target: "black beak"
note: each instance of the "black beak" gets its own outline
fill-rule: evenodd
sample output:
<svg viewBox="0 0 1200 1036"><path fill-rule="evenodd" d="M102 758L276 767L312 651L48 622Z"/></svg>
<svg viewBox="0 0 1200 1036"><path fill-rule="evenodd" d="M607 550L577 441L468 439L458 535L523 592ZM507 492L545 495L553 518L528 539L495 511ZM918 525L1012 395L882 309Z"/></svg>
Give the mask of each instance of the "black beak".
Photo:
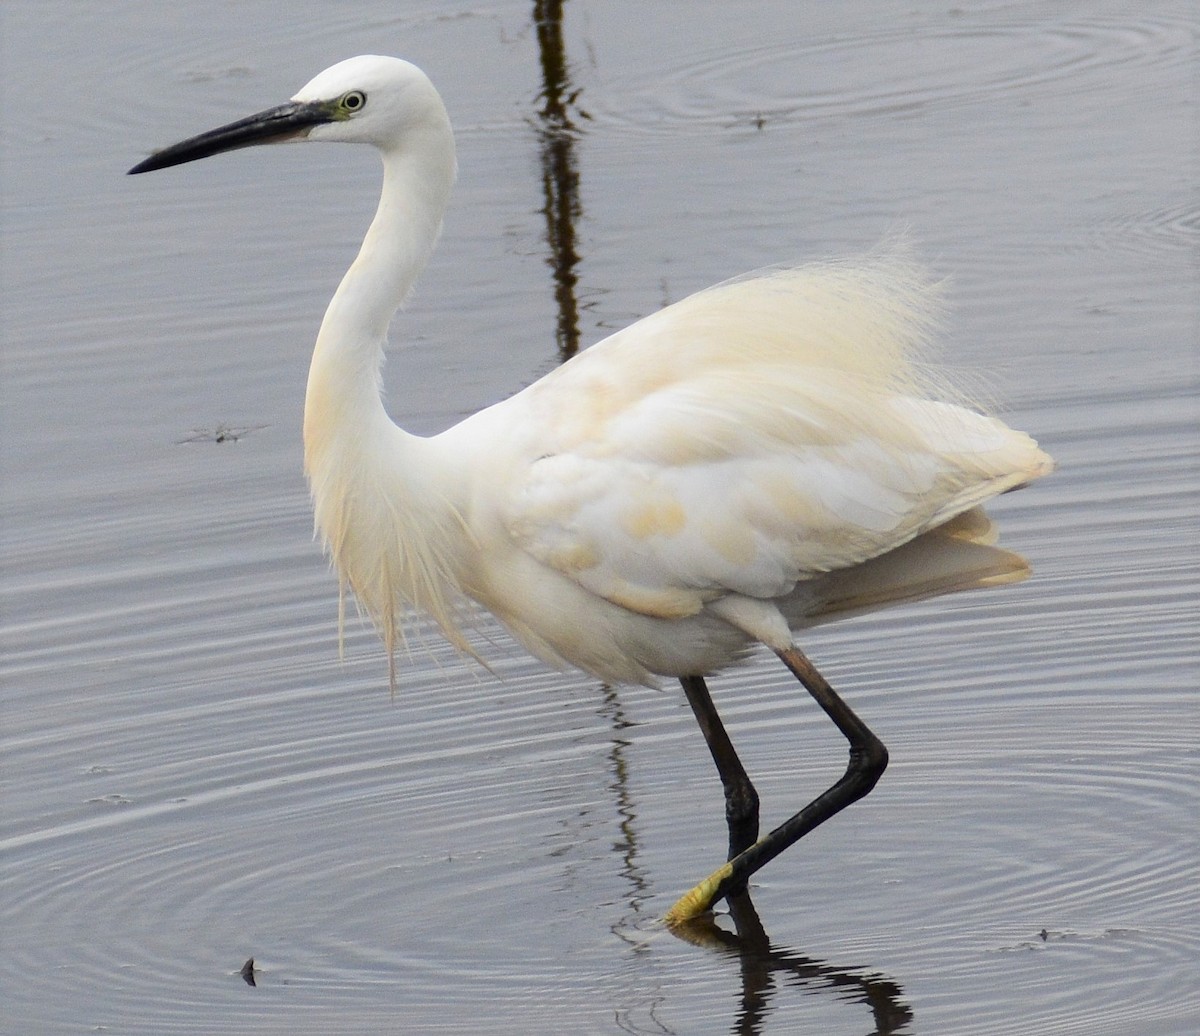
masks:
<svg viewBox="0 0 1200 1036"><path fill-rule="evenodd" d="M314 126L335 120L330 105L322 101L298 102L292 101L266 110L159 150L129 170L128 174L138 174L182 164L232 150L261 144L282 142L304 137Z"/></svg>

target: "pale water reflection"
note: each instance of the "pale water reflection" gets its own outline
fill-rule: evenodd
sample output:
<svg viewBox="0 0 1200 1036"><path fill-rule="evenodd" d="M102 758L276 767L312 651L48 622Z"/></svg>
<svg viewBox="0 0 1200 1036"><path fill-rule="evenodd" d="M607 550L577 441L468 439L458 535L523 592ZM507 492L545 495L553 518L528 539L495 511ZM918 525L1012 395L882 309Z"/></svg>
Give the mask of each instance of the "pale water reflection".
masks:
<svg viewBox="0 0 1200 1036"><path fill-rule="evenodd" d="M1188 4L734 4L390 4L242 3L233 8L14 2L4 7L4 107L3 746L0 997L12 1032L220 1032L1191 1033L1200 1014L1195 685L1198 468L1194 16ZM1036 576L1021 587L902 610L818 631L805 647L892 749L892 767L873 794L763 870L748 906L676 940L656 919L724 853L720 785L677 689L604 688L530 662L486 621L474 633L496 673L483 673L420 632L392 703L375 634L351 619L346 663L336 659L336 588L313 541L297 438L307 356L318 320L375 204L375 159L331 147L233 155L152 184L122 174L146 149L278 100L337 58L370 51L402 54L426 68L446 97L459 137L460 179L441 250L396 329L387 377L392 414L414 431L431 432L533 380L575 348L689 291L766 263L863 251L900 226L951 285L947 360L979 374L1061 463L1054 477L996 507L1007 543L1032 558ZM713 682L713 692L764 798L764 820L784 815L842 770L844 745L766 658ZM253 955L257 986L239 975Z"/></svg>

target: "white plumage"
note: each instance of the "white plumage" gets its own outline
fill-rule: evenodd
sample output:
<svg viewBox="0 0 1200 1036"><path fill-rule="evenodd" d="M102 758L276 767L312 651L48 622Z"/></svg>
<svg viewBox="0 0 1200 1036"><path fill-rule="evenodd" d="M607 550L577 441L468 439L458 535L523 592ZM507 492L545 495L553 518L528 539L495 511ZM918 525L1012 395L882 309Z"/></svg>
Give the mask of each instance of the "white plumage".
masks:
<svg viewBox="0 0 1200 1036"><path fill-rule="evenodd" d="M978 505L1050 471L1051 461L1029 437L963 405L917 362L937 310L937 293L906 258L896 254L768 272L711 288L651 315L588 349L523 391L432 438L413 437L390 422L379 399L379 373L388 323L434 248L455 173L453 136L442 102L424 74L405 61L369 56L344 61L315 77L291 102L157 153L132 171L147 171L253 143L297 139L372 143L383 154L384 182L380 205L360 251L329 306L314 351L304 412L305 459L319 527L343 581L372 615L392 656L406 610L424 611L464 651L463 610L474 600L495 614L530 650L552 663L570 663L606 681L650 682L662 675L696 678L732 661L756 640L773 648L821 700L798 666L791 631L840 613L1024 577L1024 561L992 545L993 531Z"/></svg>
<svg viewBox="0 0 1200 1036"><path fill-rule="evenodd" d="M778 648L782 628L771 613L781 612L793 627L808 625L835 603L838 581L823 576L877 557L1046 470L1049 462L1028 436L960 406L920 399L921 377L909 359L929 322L930 290L908 264L895 256L775 272L713 288L660 311L594 346L530 387L428 441L440 480L433 492L455 511L436 524L457 530L462 564L448 579L488 606L538 655L573 663L609 681L712 671L741 642L724 624ZM981 548L945 590L1024 569L1010 554ZM921 567L912 566L895 597L923 596L935 591Z"/></svg>

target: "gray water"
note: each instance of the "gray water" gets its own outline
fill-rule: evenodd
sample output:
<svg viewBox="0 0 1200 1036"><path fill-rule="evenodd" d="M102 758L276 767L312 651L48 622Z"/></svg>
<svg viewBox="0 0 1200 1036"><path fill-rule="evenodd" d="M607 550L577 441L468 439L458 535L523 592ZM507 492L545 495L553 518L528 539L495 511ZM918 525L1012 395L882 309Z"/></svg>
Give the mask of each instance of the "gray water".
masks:
<svg viewBox="0 0 1200 1036"><path fill-rule="evenodd" d="M0 1026L10 1033L990 1033L1185 1034L1200 1021L1197 734L1198 262L1196 16L1190 3L566 3L560 33L534 31L528 4L8 2L3 15L3 830L0 834ZM345 662L337 656L336 585L313 539L298 436L308 351L322 312L374 208L378 162L366 149L297 147L242 152L143 178L122 174L150 149L285 99L321 67L358 52L400 53L426 68L444 94L459 134L460 180L440 251L394 332L386 383L393 416L415 432L435 431L551 370L563 353L707 284L768 263L859 252L902 230L950 287L944 355L1060 461L1054 476L993 506L1008 545L1033 560L1031 581L831 626L804 639L805 648L891 748L892 765L876 792L761 871L753 892L763 932L721 916L705 940L680 941L656 921L677 895L720 861L725 839L719 783L679 690L605 688L577 674L548 673L485 621L478 634L493 676L418 630L393 701L375 634L350 614ZM831 782L844 766L844 742L769 656L711 682L773 823ZM249 956L259 968L253 989L238 974Z"/></svg>

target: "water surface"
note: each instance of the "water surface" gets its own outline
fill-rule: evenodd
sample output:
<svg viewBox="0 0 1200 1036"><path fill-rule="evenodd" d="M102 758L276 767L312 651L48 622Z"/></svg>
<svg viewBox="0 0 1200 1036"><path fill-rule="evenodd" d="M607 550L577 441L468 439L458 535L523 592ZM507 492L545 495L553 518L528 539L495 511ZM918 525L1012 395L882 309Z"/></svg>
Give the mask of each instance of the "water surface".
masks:
<svg viewBox="0 0 1200 1036"><path fill-rule="evenodd" d="M83 5L47 0L4 5L3 810L0 984L11 1032L39 1032L1192 1033L1200 1015L1195 576L1197 572L1197 136L1195 15L1187 4L566 4L560 32L535 30L529 5L387 4ZM336 586L315 543L300 466L299 425L308 350L324 307L374 208L378 163L366 150L316 147L243 152L144 178L122 176L149 149L281 100L333 60L371 50L415 59L442 89L459 135L460 180L441 249L394 333L387 380L390 411L411 430L430 433L534 380L571 349L704 285L764 264L857 252L904 228L938 275L950 277L945 359L988 389L1061 463L1055 476L994 506L1009 545L1032 558L1036 577L1016 588L924 604L814 632L804 646L891 748L892 765L876 792L763 871L753 893L763 931L724 917L699 945L674 938L656 923L677 894L716 864L725 841L718 783L682 696L545 671L485 620L476 631L492 676L419 631L393 701L375 634L352 617L344 663L336 651ZM770 658L759 658L711 685L773 822L826 786L844 766L843 742ZM249 956L260 968L253 989L238 974Z"/></svg>

